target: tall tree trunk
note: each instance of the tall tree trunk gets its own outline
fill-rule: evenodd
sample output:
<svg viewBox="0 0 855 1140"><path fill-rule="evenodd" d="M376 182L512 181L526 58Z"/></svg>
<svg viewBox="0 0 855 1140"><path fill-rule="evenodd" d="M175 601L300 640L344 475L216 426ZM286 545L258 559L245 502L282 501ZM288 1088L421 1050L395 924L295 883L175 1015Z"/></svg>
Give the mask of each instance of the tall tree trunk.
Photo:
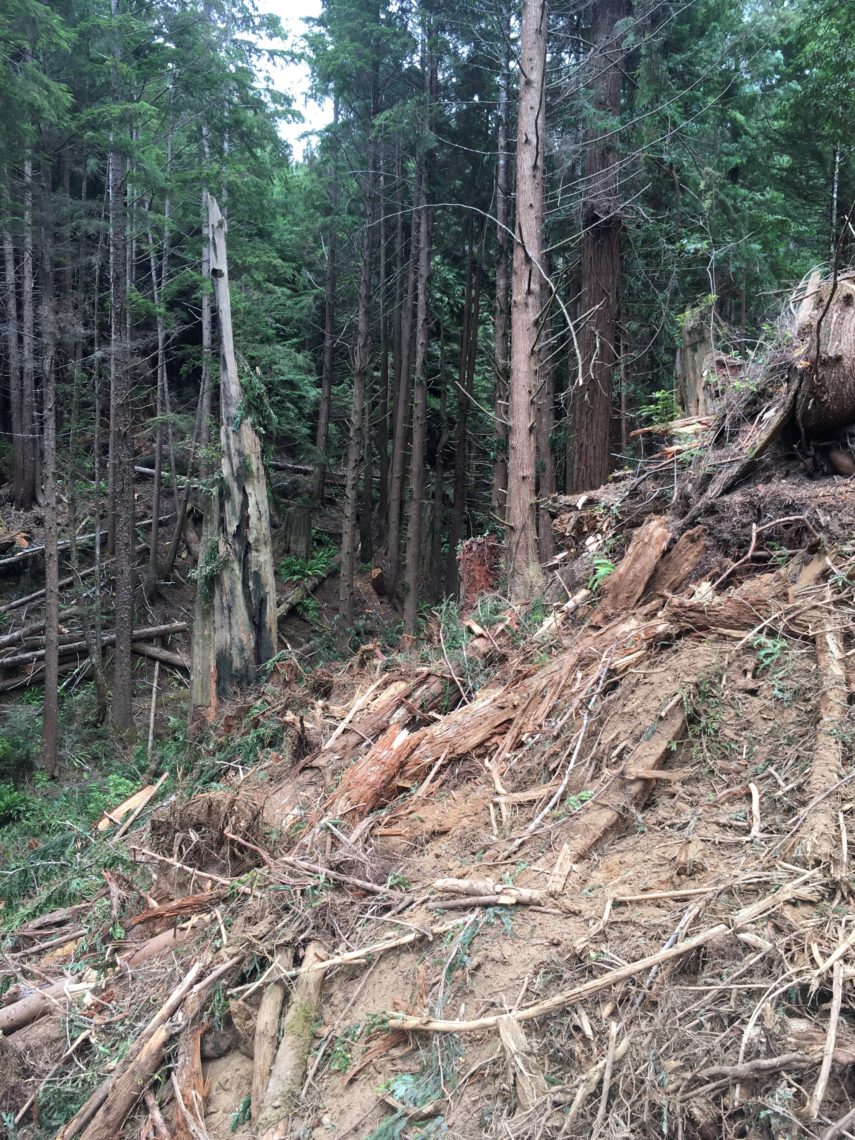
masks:
<svg viewBox="0 0 855 1140"><path fill-rule="evenodd" d="M164 201L164 220L159 282L157 263L151 229L148 233L152 298L156 313L157 354L156 367L156 400L155 474L152 495L152 518L148 567L144 584L146 596L151 597L155 594L160 573L159 553L163 452L164 440L163 417L169 414L167 390L165 321L162 306L168 274L170 235L171 196L167 188ZM171 176L173 131L170 94L170 117L168 126L166 166L167 182ZM177 500L176 472L173 454L172 458L173 498Z"/></svg>
<svg viewBox="0 0 855 1140"><path fill-rule="evenodd" d="M377 513L380 542L385 542L388 516L389 488L389 456L388 452L389 436L389 310L387 292L388 284L387 261L387 240L384 209L379 222L379 240L380 248L378 294L380 310L379 318L380 330L380 377L376 437L378 457L378 488L379 496ZM385 202L385 181L383 165L383 150L381 142L381 154L379 178L379 194L381 202Z"/></svg>
<svg viewBox="0 0 855 1140"><path fill-rule="evenodd" d="M132 648L134 588L134 518L132 394L128 340L129 316L127 302L129 280L127 226L123 179L124 163L121 155L113 142L108 159L110 255L111 340L110 349L111 377L110 403L113 525L115 562L115 627L114 674L111 719L118 730L127 731L133 727L132 691ZM110 0L114 24L112 54L112 95L114 106L118 106L121 98L119 75L122 61L122 47L117 23L119 0Z"/></svg>
<svg viewBox="0 0 855 1140"><path fill-rule="evenodd" d="M80 458L78 443L80 424L80 391L83 370L82 366L83 344L82 337L78 336L75 346L73 367L71 411L68 425L69 441L68 515L70 568L75 581L80 608L82 629L92 667L96 699L95 724L104 724L108 711L108 692L103 665L101 629L100 591L94 591L90 600L85 589L80 572L79 550L76 536L79 528L78 495L78 466ZM96 370L93 446L95 486L100 482L101 412L100 381ZM97 569L97 579L100 583L101 549L101 512L97 509L95 519L95 565ZM82 326L82 320L78 320L78 325ZM97 298L97 286L94 293Z"/></svg>
<svg viewBox="0 0 855 1140"><path fill-rule="evenodd" d="M150 263L152 298L156 311L156 329L157 341L155 405L155 442L154 475L152 495L152 516L150 540L149 561L144 583L145 594L150 599L156 592L160 573L159 558L160 520L162 492L162 476L164 441L164 417L167 413L166 400L166 347L165 324L160 305L162 293L158 278L157 267L152 234L149 230ZM165 226L162 274L162 279L166 277L168 230ZM175 472L173 463L173 494L176 493L174 480Z"/></svg>
<svg viewBox="0 0 855 1140"><path fill-rule="evenodd" d="M538 550L541 563L547 562L554 556L554 545L550 517L544 503L557 491L555 456L551 445L555 426L555 407L554 354L551 333L550 303L551 293L544 276L541 281L541 328L539 348L536 400L536 421ZM551 270L548 254L544 250L542 263L544 274L549 275Z"/></svg>
<svg viewBox="0 0 855 1140"><path fill-rule="evenodd" d="M509 385L509 457L507 515L507 562L509 595L514 599L530 598L543 584L543 575L538 557L535 492L535 404L542 270L542 240L546 135L545 112L545 76L548 8L546 0L523 0L520 54L521 75L516 158L517 211L514 249L511 318L511 365Z"/></svg>
<svg viewBox="0 0 855 1140"><path fill-rule="evenodd" d="M17 506L28 510L38 499L37 474L37 453L38 443L35 410L34 325L33 207L33 183L32 160L28 157L25 161L23 171L23 224L21 274L21 388L20 403L21 425L20 443L15 447L15 457L13 483L13 498Z"/></svg>
<svg viewBox="0 0 855 1140"><path fill-rule="evenodd" d="M312 488L312 497L318 503L322 502L328 461L328 441L332 390L335 335L335 308L337 277L337 235L336 231L340 201L340 191L337 160L334 159L329 191L330 203L330 222L327 239L327 255L324 312L324 332L321 386L316 437L317 458ZM334 101L333 130L339 124L339 103L337 95Z"/></svg>
<svg viewBox="0 0 855 1140"><path fill-rule="evenodd" d="M366 384L364 419L361 491L361 506L359 512L359 538L360 562L367 564L373 563L374 554L373 517L373 436L372 429L374 414L374 396L370 372Z"/></svg>
<svg viewBox="0 0 855 1140"><path fill-rule="evenodd" d="M840 180L841 150L840 142L835 143L833 163L832 187L830 221L830 262L833 266L837 247L838 215L838 207Z"/></svg>
<svg viewBox="0 0 855 1140"><path fill-rule="evenodd" d="M408 437L408 418L411 401L412 347L415 316L418 255L419 211L421 170L418 170L414 182L410 243L410 256L401 326L399 359L396 375L395 413L393 429L387 528L386 559L384 578L387 591L392 598L396 595L400 568L400 554L405 462Z"/></svg>
<svg viewBox="0 0 855 1140"><path fill-rule="evenodd" d="M206 188L202 190L201 201L204 237L200 262L202 285L200 309L201 354L199 394L195 416L188 475L177 511L176 522L163 572L167 577L172 574L183 534L192 488L192 477L194 464L199 456L199 472L203 479L209 474L211 464L206 450L210 440L210 424L212 401L211 377L212 341L212 310L210 248L208 233L208 192ZM196 621L203 624L207 631L204 641L213 639L213 616L210 608L196 605ZM207 129L202 127L202 149L206 164L209 157ZM206 512L206 518L212 517L211 512Z"/></svg>
<svg viewBox="0 0 855 1140"><path fill-rule="evenodd" d="M57 485L56 380L55 359L57 338L51 270L46 256L41 287L42 297L40 327L42 343L44 462L45 639L43 723L43 765L49 777L55 775L58 759L59 610L58 502Z"/></svg>
<svg viewBox="0 0 855 1140"><path fill-rule="evenodd" d="M23 431L22 408L22 384L20 354L18 310L18 294L14 244L11 232L7 227L3 231L4 264L5 325L7 354L7 372L9 385L11 430L14 459L13 485L17 484L18 451Z"/></svg>
<svg viewBox="0 0 855 1140"><path fill-rule="evenodd" d="M194 624L191 705L194 713L211 720L220 699L257 680L259 669L276 654L276 600L267 488L260 442L250 418L241 412L242 394L234 348L226 244L226 224L215 199L209 195L210 266L217 310L220 338L220 417L221 483L209 501L197 579L197 610L212 612L213 621Z"/></svg>
<svg viewBox="0 0 855 1140"><path fill-rule="evenodd" d="M427 396L426 369L429 332L428 283L431 265L432 209L430 200L428 139L431 125L431 106L434 98L435 64L429 19L425 17L423 48L427 105L420 183L416 321L412 434L409 489L410 493L405 561L404 633L414 636L417 628L420 577L421 573L424 502Z"/></svg>
<svg viewBox="0 0 855 1140"><path fill-rule="evenodd" d="M368 148L361 258L362 262L359 287L357 336L354 357L350 431L345 476L345 496L341 556L339 614L345 632L354 622L354 583L357 559L356 545L357 541L359 477L363 450L363 436L365 428L365 402L371 362L371 318L373 251L373 236L375 213L375 144L371 139Z"/></svg>
<svg viewBox="0 0 855 1140"><path fill-rule="evenodd" d="M445 449L449 441L447 406L447 389L445 369L445 353L444 328L440 324L439 398L440 437L437 447L434 472L434 496L430 556L430 569L431 597L436 602L442 597L444 586L444 565L442 557L442 544L444 533Z"/></svg>
<svg viewBox="0 0 855 1140"><path fill-rule="evenodd" d="M475 275L474 256L474 220L470 213L468 227L466 274L463 311L461 325L460 351L457 388L453 493L446 566L445 585L447 595L455 594L457 587L457 547L463 536L466 510L468 463L468 426L469 404L467 393L468 362L470 355L470 330L473 318L473 303Z"/></svg>
<svg viewBox="0 0 855 1140"><path fill-rule="evenodd" d="M505 43L499 80L496 186L496 219L497 235L496 292L494 326L495 352L495 446L496 450L492 492L492 506L494 515L500 520L504 519L506 503L508 465L507 442L509 334L510 314L509 258L510 238L509 225L510 213L509 114L510 88L510 19L506 16L503 27Z"/></svg>
<svg viewBox="0 0 855 1140"><path fill-rule="evenodd" d="M571 429L572 435L567 484L570 493L594 489L606 481L611 468L611 414L612 374L617 361L617 318L620 280L620 233L618 156L611 124L620 111L623 47L615 29L628 13L628 0L594 0L591 38L594 45L589 59L593 120L586 134L582 199L581 310L588 315L578 337L583 375L581 387L574 388Z"/></svg>

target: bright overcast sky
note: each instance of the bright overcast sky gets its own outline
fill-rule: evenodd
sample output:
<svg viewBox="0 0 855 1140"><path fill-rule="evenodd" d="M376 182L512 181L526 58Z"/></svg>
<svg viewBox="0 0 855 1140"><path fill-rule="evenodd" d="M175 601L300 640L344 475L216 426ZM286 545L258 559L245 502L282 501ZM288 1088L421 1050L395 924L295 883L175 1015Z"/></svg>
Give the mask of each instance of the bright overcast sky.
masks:
<svg viewBox="0 0 855 1140"><path fill-rule="evenodd" d="M292 146L296 158L301 156L308 140L300 138L308 132L317 131L331 120L331 108L325 104L319 105L308 98L310 80L308 68L301 64L284 64L271 70L271 79L277 88L291 96L294 106L304 117L305 122L282 125L281 133ZM317 17L321 14L322 0L256 0L259 11L278 15L288 37L285 44L273 44L277 47L286 46L299 47L299 40L306 30L304 19Z"/></svg>

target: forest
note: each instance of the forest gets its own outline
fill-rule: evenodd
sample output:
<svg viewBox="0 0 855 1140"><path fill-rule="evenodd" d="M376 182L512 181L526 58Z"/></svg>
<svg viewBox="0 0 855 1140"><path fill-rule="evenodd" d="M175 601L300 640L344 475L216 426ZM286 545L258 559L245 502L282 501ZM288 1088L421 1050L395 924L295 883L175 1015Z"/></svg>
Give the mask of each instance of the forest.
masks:
<svg viewBox="0 0 855 1140"><path fill-rule="evenodd" d="M843 1138L855 1135L855 1038L849 853L855 693L855 155L848 133L855 64L855 6L821 0L331 0L293 36L253 0L2 0L0 25L0 1134L16 1138L434 1137ZM307 98L328 112L294 150Z"/></svg>

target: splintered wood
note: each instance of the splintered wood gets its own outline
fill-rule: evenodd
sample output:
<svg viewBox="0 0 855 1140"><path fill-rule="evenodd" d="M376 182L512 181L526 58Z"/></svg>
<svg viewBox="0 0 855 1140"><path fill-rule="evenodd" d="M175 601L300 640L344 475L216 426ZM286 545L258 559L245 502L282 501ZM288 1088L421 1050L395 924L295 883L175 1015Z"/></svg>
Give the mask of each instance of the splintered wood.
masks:
<svg viewBox="0 0 855 1140"><path fill-rule="evenodd" d="M815 635L816 658L821 680L819 690L819 717L816 729L812 762L807 786L808 814L792 843L809 862L820 863L841 862L841 840L838 828L839 797L834 793L844 774L844 743L846 736L849 691L841 633L832 628L820 628ZM830 589L823 598L828 608L812 611L815 623L821 627L830 624L832 612Z"/></svg>
<svg viewBox="0 0 855 1140"><path fill-rule="evenodd" d="M659 774L659 767L671 753L674 745L685 733L687 721L683 703L681 698L676 706L667 701L665 713L648 728L625 762L622 769L591 807L583 812L576 834L569 841L569 859L571 863L580 861L624 822L632 819L640 810L652 790L651 777Z"/></svg>
<svg viewBox="0 0 855 1140"><path fill-rule="evenodd" d="M640 600L671 538L671 533L663 520L657 517L649 520L634 533L627 552L616 569L606 579L602 588L602 598L597 613L597 623L603 625L620 614L630 611Z"/></svg>

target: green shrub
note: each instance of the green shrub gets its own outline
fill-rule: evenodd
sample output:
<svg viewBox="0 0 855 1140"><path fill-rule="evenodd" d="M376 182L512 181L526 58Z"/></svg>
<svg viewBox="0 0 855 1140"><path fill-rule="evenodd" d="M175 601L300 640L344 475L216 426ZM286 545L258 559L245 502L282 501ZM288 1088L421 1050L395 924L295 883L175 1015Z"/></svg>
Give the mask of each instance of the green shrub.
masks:
<svg viewBox="0 0 855 1140"><path fill-rule="evenodd" d="M11 783L3 782L0 786L0 827L22 820L26 815L32 811L34 804L32 797L16 788Z"/></svg>

